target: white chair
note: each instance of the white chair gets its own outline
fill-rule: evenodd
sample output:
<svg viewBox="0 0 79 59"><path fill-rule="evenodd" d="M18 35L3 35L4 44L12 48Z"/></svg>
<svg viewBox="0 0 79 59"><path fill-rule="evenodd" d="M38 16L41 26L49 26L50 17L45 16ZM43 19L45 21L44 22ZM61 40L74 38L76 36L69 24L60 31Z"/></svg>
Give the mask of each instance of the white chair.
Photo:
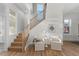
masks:
<svg viewBox="0 0 79 59"><path fill-rule="evenodd" d="M44 43L42 42L36 42L35 45L35 51L39 51L44 50Z"/></svg>
<svg viewBox="0 0 79 59"><path fill-rule="evenodd" d="M60 39L58 38L53 38L53 40L51 42L51 49L56 50L62 50L62 43Z"/></svg>

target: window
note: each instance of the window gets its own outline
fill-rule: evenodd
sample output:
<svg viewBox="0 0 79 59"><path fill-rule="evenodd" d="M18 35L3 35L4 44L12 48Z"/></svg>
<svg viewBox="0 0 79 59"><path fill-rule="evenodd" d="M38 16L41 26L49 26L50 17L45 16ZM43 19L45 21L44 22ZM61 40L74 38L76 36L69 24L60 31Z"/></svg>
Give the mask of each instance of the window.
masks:
<svg viewBox="0 0 79 59"><path fill-rule="evenodd" d="M38 3L37 6L37 13L40 14L43 10L43 4L42 3Z"/></svg>
<svg viewBox="0 0 79 59"><path fill-rule="evenodd" d="M16 33L16 14L13 10L9 9L9 34L11 35Z"/></svg>
<svg viewBox="0 0 79 59"><path fill-rule="evenodd" d="M64 33L67 33L67 35L70 31L71 20L69 19L65 19L64 22Z"/></svg>
<svg viewBox="0 0 79 59"><path fill-rule="evenodd" d="M43 14L43 8L44 10L43 5L42 3L38 3L37 6L37 13L38 15L37 20L41 21L44 17Z"/></svg>

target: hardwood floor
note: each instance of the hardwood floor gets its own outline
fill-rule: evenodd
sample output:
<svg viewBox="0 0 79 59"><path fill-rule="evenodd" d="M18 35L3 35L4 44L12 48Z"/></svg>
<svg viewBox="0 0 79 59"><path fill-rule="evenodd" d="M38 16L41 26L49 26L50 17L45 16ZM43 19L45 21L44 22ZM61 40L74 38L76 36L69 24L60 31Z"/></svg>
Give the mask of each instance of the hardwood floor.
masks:
<svg viewBox="0 0 79 59"><path fill-rule="evenodd" d="M74 42L64 42L63 49L63 51L64 55L69 56L79 56L79 44L77 44Z"/></svg>
<svg viewBox="0 0 79 59"><path fill-rule="evenodd" d="M39 51L37 52L33 49L35 48L29 48L24 52L13 52L9 51L3 52L0 53L0 56L79 56L79 44L77 44L73 42L64 42L63 49L62 51L51 50L50 47L46 48L45 47L45 51Z"/></svg>

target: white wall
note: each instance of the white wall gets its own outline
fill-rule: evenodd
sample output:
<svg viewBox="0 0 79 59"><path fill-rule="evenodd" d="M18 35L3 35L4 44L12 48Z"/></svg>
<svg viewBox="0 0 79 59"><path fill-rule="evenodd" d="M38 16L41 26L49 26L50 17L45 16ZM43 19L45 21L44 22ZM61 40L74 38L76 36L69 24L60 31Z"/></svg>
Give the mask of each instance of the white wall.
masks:
<svg viewBox="0 0 79 59"><path fill-rule="evenodd" d="M63 12L63 4L55 3L48 3L47 5L46 14L46 18L61 18L62 20Z"/></svg>
<svg viewBox="0 0 79 59"><path fill-rule="evenodd" d="M4 17L5 13L5 5L4 4L0 4L0 15L3 15Z"/></svg>
<svg viewBox="0 0 79 59"><path fill-rule="evenodd" d="M63 4L55 3L48 3L47 6L46 15L46 19L49 20L50 20L50 23L52 19L52 24L55 23L59 25L56 27L60 28L56 30L60 33L60 34L62 37L63 40ZM58 20L55 20L56 19Z"/></svg>
<svg viewBox="0 0 79 59"><path fill-rule="evenodd" d="M78 30L79 18L79 13L72 13L74 12L70 13L64 15L64 19L71 19L71 20L70 33L68 34L64 34L64 40L69 41L79 41L79 39L78 34L79 36Z"/></svg>
<svg viewBox="0 0 79 59"><path fill-rule="evenodd" d="M6 29L5 25L6 15L6 9L5 4L0 4L0 15L2 18L2 19L4 22L3 27L4 25L4 31L3 29L4 33L3 35L5 36L0 36L0 42L1 40L0 45L0 50L1 52L4 48L4 44L5 46L6 38L5 40L6 36L5 38L6 35L5 30L6 32L5 28Z"/></svg>
<svg viewBox="0 0 79 59"><path fill-rule="evenodd" d="M22 14L21 13L18 9L17 14L17 31L18 33L24 31L25 19L24 15Z"/></svg>

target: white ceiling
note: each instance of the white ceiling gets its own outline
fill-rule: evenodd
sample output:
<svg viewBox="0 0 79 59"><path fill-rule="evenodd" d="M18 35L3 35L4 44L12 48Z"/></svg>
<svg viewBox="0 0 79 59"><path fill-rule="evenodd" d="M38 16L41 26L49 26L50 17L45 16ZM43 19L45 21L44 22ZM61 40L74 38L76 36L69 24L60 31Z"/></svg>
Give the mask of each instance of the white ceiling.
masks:
<svg viewBox="0 0 79 59"><path fill-rule="evenodd" d="M79 12L79 3L49 3L46 5L49 5L47 8L52 10L52 13L54 9L57 8L56 12L57 11L60 11L57 9L61 9L64 14L66 14L72 12L76 12L74 13Z"/></svg>
<svg viewBox="0 0 79 59"><path fill-rule="evenodd" d="M79 12L79 3L64 3L63 5L64 7L64 11L63 9L64 14L71 12Z"/></svg>
<svg viewBox="0 0 79 59"><path fill-rule="evenodd" d="M15 3L15 4L21 11L26 12L26 4L24 3Z"/></svg>
<svg viewBox="0 0 79 59"><path fill-rule="evenodd" d="M64 14L72 12L79 12L79 3L59 3L63 5L61 6L65 7L63 8L63 12ZM25 4L20 3L15 5L21 6L20 7L24 12L26 7ZM26 3L27 5L29 4L27 3ZM53 4L53 3L52 2L52 4ZM29 7L30 7L30 6L29 5Z"/></svg>

